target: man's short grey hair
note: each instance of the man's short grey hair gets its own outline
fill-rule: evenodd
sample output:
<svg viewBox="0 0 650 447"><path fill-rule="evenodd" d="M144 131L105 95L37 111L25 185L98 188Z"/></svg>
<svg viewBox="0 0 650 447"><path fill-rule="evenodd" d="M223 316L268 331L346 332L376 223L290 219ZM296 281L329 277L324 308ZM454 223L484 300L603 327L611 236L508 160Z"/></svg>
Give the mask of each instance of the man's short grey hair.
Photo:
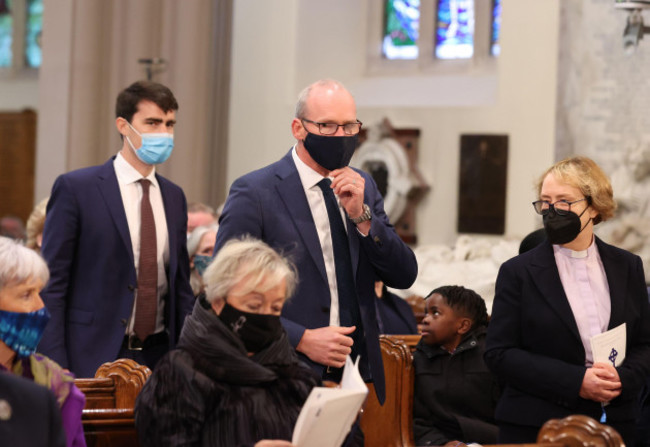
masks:
<svg viewBox="0 0 650 447"><path fill-rule="evenodd" d="M9 285L16 284L20 284L32 279L40 279L45 284L49 279L49 270L44 260L34 251L23 246L19 243L9 238L0 236L0 290Z"/></svg>
<svg viewBox="0 0 650 447"><path fill-rule="evenodd" d="M295 117L300 119L301 118L306 118L306 106L307 100L314 87L336 86L346 91L348 91L342 83L338 81L331 79L322 79L311 84L302 90L299 95L295 110Z"/></svg>
<svg viewBox="0 0 650 447"><path fill-rule="evenodd" d="M218 224L211 224L213 225L200 226L195 228L190 234L187 240L187 246L189 258L196 254L201 240L202 238L207 232L212 231L216 233L218 229Z"/></svg>
<svg viewBox="0 0 650 447"><path fill-rule="evenodd" d="M263 242L248 236L242 238L230 240L220 249L215 258L204 273L203 278L205 284L206 298L208 302L213 303L225 299L232 288L244 279L249 279L244 294L254 290L265 291L277 286L286 279L286 296L287 300L293 293L297 283L297 272L295 267L290 261Z"/></svg>

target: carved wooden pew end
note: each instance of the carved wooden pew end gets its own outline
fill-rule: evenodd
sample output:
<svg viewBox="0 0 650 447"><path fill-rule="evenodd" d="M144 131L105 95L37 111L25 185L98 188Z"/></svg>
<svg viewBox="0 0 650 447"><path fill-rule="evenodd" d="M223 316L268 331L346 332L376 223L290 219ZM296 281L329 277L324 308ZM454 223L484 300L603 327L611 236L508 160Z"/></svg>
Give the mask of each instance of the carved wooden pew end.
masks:
<svg viewBox="0 0 650 447"><path fill-rule="evenodd" d="M86 404L82 414L82 419L86 440L88 447L106 447L115 446L126 447L138 445L134 422L134 405L138 395L151 373L149 368L130 359L120 359L101 365L97 371L94 378L81 378L75 380L75 384L86 396Z"/></svg>
<svg viewBox="0 0 650 447"><path fill-rule="evenodd" d="M574 415L559 419L552 419L546 422L538 434L537 443L560 443L567 447L624 447L625 445L620 435L614 428L600 423L589 417L582 415Z"/></svg>

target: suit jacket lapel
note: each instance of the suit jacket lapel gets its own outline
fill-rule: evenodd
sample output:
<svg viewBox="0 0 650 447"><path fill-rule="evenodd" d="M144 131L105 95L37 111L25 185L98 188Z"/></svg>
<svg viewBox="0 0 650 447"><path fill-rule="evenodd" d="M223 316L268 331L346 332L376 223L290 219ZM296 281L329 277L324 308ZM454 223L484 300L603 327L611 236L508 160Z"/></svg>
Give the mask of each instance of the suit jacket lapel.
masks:
<svg viewBox="0 0 650 447"><path fill-rule="evenodd" d="M134 258L131 240L119 186L113 164L114 157L113 157L101 167L97 185L109 211L115 226L133 263Z"/></svg>
<svg viewBox="0 0 650 447"><path fill-rule="evenodd" d="M552 246L548 241L544 241L539 248L535 249L533 260L528 268L535 284L538 288L542 297L556 313L559 319L570 329L577 339L581 341L579 331L570 305L563 288L557 267Z"/></svg>
<svg viewBox="0 0 650 447"><path fill-rule="evenodd" d="M625 297L627 288L627 284L624 280L627 276L625 270L625 264L616 260L616 253L609 246L596 237L596 242L601 260L606 274L609 288L611 306L610 319L608 329L614 328L621 324L625 321Z"/></svg>
<svg viewBox="0 0 650 447"><path fill-rule="evenodd" d="M175 236L176 232L174 216L171 215L172 210L176 208L169 203L171 199L167 192L167 186L164 179L162 179L156 172L156 178L158 182L163 203L164 210L167 228L168 231L169 255L168 277L170 281L175 277L175 275L177 264L177 245L176 247L177 240Z"/></svg>
<svg viewBox="0 0 650 447"><path fill-rule="evenodd" d="M279 179L276 188L286 207L287 211L293 222L309 254L316 265L325 283L327 283L327 276L321 247L313 218L299 175L292 158L290 150L289 153L282 159L276 174Z"/></svg>

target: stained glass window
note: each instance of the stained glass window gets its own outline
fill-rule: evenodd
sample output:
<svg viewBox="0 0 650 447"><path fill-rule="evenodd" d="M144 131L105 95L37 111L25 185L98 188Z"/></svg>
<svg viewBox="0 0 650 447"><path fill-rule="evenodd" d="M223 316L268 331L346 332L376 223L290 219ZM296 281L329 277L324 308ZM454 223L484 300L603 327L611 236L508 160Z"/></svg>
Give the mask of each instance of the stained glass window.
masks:
<svg viewBox="0 0 650 447"><path fill-rule="evenodd" d="M42 26L43 4L43 0L28 0L27 5L27 15L25 39L25 65L29 67L40 67L41 63L41 48Z"/></svg>
<svg viewBox="0 0 650 447"><path fill-rule="evenodd" d="M384 36L382 46L383 56L388 59L418 59L418 48L417 43L419 32L420 8L420 0L386 0L385 5L385 17Z"/></svg>
<svg viewBox="0 0 650 447"><path fill-rule="evenodd" d="M12 60L12 42L13 22L11 12L11 8L12 4L11 0L0 0L0 67L10 67Z"/></svg>
<svg viewBox="0 0 650 447"><path fill-rule="evenodd" d="M490 51L492 56L498 56L500 53L500 39L501 17L501 0L493 0L492 17L491 47Z"/></svg>
<svg viewBox="0 0 650 447"><path fill-rule="evenodd" d="M16 68L20 69L24 67L37 68L41 66L41 40L42 30L43 0L0 0L0 68ZM22 55L12 53L19 47Z"/></svg>
<svg viewBox="0 0 650 447"><path fill-rule="evenodd" d="M465 59L472 58L474 50L474 0L438 0L436 35L435 56L440 59Z"/></svg>

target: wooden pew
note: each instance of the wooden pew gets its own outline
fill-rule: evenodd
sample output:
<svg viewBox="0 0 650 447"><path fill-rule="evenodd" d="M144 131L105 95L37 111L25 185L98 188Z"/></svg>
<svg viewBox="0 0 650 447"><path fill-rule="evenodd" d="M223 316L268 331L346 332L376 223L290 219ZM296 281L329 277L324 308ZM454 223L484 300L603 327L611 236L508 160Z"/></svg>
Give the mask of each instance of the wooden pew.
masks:
<svg viewBox="0 0 650 447"><path fill-rule="evenodd" d="M380 345L386 379L386 400L383 406L379 404L372 384L368 384L369 392L364 408L360 423L365 436L365 445L370 446L393 447L410 447L414 446L413 431L413 393L414 377L412 356L411 351L400 337L405 336L380 335Z"/></svg>
<svg viewBox="0 0 650 447"><path fill-rule="evenodd" d="M410 306L415 316L417 324L421 324L423 318L425 314L425 299L418 295L412 295L408 297L407 296L406 300Z"/></svg>
<svg viewBox="0 0 650 447"><path fill-rule="evenodd" d="M134 447L139 445L134 423L134 407L137 396L151 374L150 369L129 359L119 359L115 361L103 364L97 371L94 378L81 378L75 380L75 384L86 396L86 405L83 411L82 418L86 440L88 447Z"/></svg>
<svg viewBox="0 0 650 447"><path fill-rule="evenodd" d="M537 443L559 443L567 447L580 447L584 446L597 447L623 447L625 446L619 433L612 427L602 424L589 417L582 415L574 415L559 419L552 419L546 422L539 432L537 439Z"/></svg>
<svg viewBox="0 0 650 447"><path fill-rule="evenodd" d="M386 379L386 399L384 406L380 406L375 394L373 384L368 384L369 392L360 421L365 436L366 446L397 447L414 447L413 426L413 399L414 373L412 355L420 335L381 335L380 344ZM528 447L624 447L622 439L614 429L583 415L574 415L561 419L554 419L547 422L540 430L536 444L528 444Z"/></svg>

